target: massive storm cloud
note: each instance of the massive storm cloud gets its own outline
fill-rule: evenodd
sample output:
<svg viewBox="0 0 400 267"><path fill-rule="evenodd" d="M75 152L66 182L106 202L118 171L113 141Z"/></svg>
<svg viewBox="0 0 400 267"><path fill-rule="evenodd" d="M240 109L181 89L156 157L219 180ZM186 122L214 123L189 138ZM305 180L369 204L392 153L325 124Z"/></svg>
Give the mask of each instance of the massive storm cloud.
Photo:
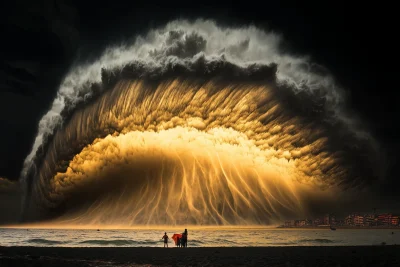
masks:
<svg viewBox="0 0 400 267"><path fill-rule="evenodd" d="M51 108L39 123L38 134L31 152L26 159L22 175L25 186L25 205L39 205L44 218L51 218L60 223L107 224L131 225L138 224L268 224L292 214L300 215L308 212L307 196L332 197L332 192L364 187L380 178L379 147L354 114L346 110L345 96L327 69L311 62L308 57L297 57L279 52L282 41L279 36L253 27L233 28L220 27L215 22L199 20L194 22L174 21L161 28L155 29L129 43L107 49L98 60L86 64L80 63L73 67L62 83Z"/></svg>

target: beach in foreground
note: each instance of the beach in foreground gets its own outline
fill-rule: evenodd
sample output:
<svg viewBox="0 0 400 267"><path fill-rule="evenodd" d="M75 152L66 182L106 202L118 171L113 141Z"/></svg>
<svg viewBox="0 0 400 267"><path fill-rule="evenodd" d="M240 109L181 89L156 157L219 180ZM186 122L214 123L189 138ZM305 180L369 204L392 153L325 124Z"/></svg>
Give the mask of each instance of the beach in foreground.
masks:
<svg viewBox="0 0 400 267"><path fill-rule="evenodd" d="M268 247L200 248L171 248L167 249L161 248L98 247L85 248L41 247L0 247L0 266L336 266L400 266L400 246L349 246L335 247Z"/></svg>

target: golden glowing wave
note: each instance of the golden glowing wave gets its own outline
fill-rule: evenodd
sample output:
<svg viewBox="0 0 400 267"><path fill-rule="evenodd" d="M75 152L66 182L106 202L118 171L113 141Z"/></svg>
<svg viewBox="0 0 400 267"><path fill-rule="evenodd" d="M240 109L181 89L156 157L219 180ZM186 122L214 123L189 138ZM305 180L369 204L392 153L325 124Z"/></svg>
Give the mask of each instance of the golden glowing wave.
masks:
<svg viewBox="0 0 400 267"><path fill-rule="evenodd" d="M63 206L68 212L57 220L66 224L117 225L162 224L228 225L233 224L248 225L272 223L287 214L303 214L302 195L318 188L325 188L344 177L347 171L338 165L339 155L328 151L326 137L323 130L316 126L302 121L301 117L287 111L289 107L278 101L275 95L277 89L258 84L240 83L234 85L213 80L206 83L178 79L159 83L126 80L118 82L116 86L91 104L75 112L66 125L55 135L40 172L40 182L36 184L35 191L41 202L51 208Z"/></svg>

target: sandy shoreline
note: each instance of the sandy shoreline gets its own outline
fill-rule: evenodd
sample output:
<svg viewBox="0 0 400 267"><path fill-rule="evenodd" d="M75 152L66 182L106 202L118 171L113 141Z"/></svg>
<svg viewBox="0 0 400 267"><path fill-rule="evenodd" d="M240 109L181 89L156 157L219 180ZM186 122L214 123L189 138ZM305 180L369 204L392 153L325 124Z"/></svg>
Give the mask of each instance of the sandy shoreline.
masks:
<svg viewBox="0 0 400 267"><path fill-rule="evenodd" d="M0 266L336 266L400 266L400 246L355 246L353 247L275 247L209 248L189 248L185 249L173 248L166 249L160 248L142 248L112 247L95 248L27 247L0 247Z"/></svg>

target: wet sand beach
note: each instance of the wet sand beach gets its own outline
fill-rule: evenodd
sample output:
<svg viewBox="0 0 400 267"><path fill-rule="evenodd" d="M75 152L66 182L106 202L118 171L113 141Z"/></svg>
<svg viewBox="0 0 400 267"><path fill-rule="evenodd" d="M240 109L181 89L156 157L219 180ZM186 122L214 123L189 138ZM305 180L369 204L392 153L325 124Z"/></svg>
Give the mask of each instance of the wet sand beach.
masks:
<svg viewBox="0 0 400 267"><path fill-rule="evenodd" d="M0 266L336 266L400 266L400 246L379 246L307 247L255 247L213 248L149 248L109 247L93 248L29 247L0 247Z"/></svg>

